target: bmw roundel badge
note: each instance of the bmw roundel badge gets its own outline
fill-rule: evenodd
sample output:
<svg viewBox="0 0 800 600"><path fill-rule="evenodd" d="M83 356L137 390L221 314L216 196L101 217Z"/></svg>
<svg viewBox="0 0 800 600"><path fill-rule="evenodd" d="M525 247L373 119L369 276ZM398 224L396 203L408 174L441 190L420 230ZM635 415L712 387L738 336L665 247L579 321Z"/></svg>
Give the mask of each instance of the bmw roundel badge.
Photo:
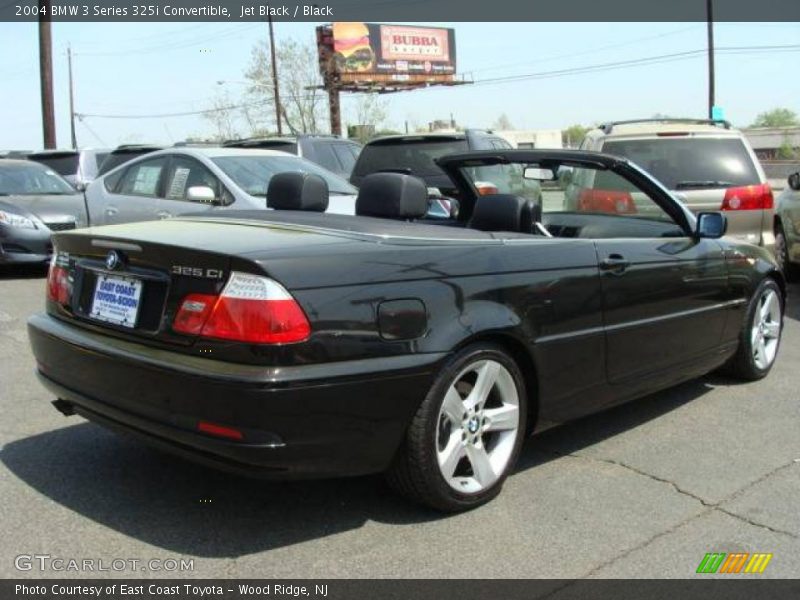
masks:
<svg viewBox="0 0 800 600"><path fill-rule="evenodd" d="M105 261L106 266L109 270L113 270L120 266L122 262L120 255L116 251L112 250L108 254Z"/></svg>

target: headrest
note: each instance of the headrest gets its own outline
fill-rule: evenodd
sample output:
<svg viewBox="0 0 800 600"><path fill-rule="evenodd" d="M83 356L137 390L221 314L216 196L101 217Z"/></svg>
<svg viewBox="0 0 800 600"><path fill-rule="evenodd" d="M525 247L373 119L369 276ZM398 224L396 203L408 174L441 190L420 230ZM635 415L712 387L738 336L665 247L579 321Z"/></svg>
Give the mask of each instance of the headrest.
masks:
<svg viewBox="0 0 800 600"><path fill-rule="evenodd" d="M329 192L327 182L318 175L301 172L283 172L273 175L269 182L267 193L267 207L275 209L309 211L323 212L327 209L329 200Z"/></svg>
<svg viewBox="0 0 800 600"><path fill-rule="evenodd" d="M467 227L479 230L493 232L500 231L530 233L534 233L534 222L541 220L541 208L533 200L510 194L492 194L494 195L479 196L473 210L472 216Z"/></svg>
<svg viewBox="0 0 800 600"><path fill-rule="evenodd" d="M362 179L356 203L356 215L400 219L411 219L425 216L428 209L428 198L427 187L424 181L416 177L405 174L381 172L368 175Z"/></svg>

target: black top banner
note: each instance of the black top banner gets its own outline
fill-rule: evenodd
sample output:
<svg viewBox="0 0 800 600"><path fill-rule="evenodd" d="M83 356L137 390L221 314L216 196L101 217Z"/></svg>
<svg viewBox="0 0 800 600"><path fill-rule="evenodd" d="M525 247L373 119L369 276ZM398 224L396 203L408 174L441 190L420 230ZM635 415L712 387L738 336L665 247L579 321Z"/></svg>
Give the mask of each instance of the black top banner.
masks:
<svg viewBox="0 0 800 600"><path fill-rule="evenodd" d="M408 23L453 21L460 22L508 21L555 22L613 22L704 21L708 19L706 0L568 0L561 2L545 0L330 0L323 2L280 0L266 2L262 0L109 0L0 0L0 21L35 21L41 19L69 22L138 22L234 22L263 21L270 17L277 21L337 21L404 22ZM800 0L712 0L713 21L785 21L800 21Z"/></svg>

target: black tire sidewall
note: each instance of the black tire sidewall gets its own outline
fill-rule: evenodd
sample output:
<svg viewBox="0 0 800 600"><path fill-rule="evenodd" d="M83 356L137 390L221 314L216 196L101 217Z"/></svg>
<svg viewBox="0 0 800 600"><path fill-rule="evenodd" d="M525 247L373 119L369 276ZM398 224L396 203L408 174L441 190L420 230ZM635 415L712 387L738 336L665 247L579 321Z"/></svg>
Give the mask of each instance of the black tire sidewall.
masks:
<svg viewBox="0 0 800 600"><path fill-rule="evenodd" d="M451 510L463 510L478 506L495 497L500 491L505 480L513 469L525 438L525 420L527 412L527 401L525 380L516 362L502 347L494 344L476 344L465 348L459 352L449 361L436 378L421 408L424 413L425 427L423 447L416 449L424 454L420 456L421 462L425 466L426 484L431 493L437 498L437 503ZM438 464L436 448L436 439L439 415L445 394L455 378L465 367L471 363L487 359L493 360L503 365L509 372L514 380L519 398L520 420L517 438L506 468L496 482L490 487L478 493L472 494L461 493L451 487L441 474Z"/></svg>

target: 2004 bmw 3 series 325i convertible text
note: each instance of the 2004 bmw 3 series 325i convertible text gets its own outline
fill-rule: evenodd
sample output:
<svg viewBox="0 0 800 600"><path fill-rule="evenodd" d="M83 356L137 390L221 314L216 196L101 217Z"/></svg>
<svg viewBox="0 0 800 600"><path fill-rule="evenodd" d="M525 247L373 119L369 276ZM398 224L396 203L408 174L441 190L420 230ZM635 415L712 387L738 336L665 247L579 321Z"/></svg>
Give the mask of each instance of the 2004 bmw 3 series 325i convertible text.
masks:
<svg viewBox="0 0 800 600"><path fill-rule="evenodd" d="M735 378L756 379L767 375L775 359L781 334L785 283L771 256L764 249L723 239L725 220L718 212L693 216L664 187L626 159L577 151L496 151L447 156L438 161L458 187L459 214L450 220L426 219L427 191L422 181L401 173L373 173L360 186L355 216L327 214L325 182L309 174L283 173L271 179L266 210L104 227L57 234L48 284L47 313L30 318L29 333L41 381L57 398L55 406L212 466L252 475L281 478L355 475L386 471L392 486L418 501L449 512L474 507L497 495L528 433L624 402L724 366ZM485 183L535 181L538 185L517 185L518 193L478 194Z"/></svg>

